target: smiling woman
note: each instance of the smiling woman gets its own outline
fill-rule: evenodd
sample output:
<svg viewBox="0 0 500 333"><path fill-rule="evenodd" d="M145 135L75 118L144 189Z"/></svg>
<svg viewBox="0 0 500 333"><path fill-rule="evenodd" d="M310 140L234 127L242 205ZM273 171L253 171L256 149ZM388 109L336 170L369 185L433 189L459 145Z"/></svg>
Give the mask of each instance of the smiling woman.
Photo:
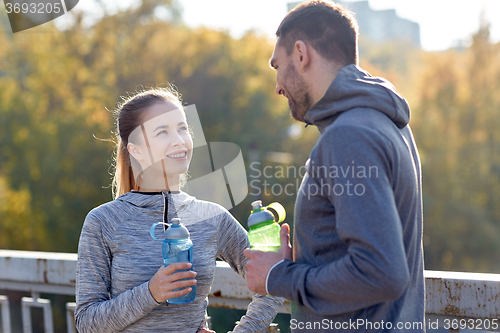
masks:
<svg viewBox="0 0 500 333"><path fill-rule="evenodd" d="M179 190L182 176L187 172L192 155L193 142L189 132L186 117L182 107L172 101L167 100L158 102L145 110L143 116L145 121L134 129L131 134L126 147L130 155L131 165L135 166L133 174L137 189L144 191Z"/></svg>
<svg viewBox="0 0 500 333"><path fill-rule="evenodd" d="M114 183L116 199L92 210L86 217L80 238L78 250L75 321L79 332L174 332L199 333L208 332L206 311L208 304L208 296L214 277L217 258L225 261L241 276L246 277L246 259L243 255L243 250L249 247L246 231L226 209L214 203L196 199L181 190L182 176L187 172L192 155L193 144L184 109L176 91L170 88L144 91L125 100L117 110L118 139ZM192 263L179 262L163 266L162 245L149 236L150 226L159 221L169 222L174 218L180 218L188 230L193 244ZM245 315L233 332L265 332L285 299L256 294ZM192 291L196 294L195 299L187 304L172 304L167 300L188 294Z"/></svg>
<svg viewBox="0 0 500 333"><path fill-rule="evenodd" d="M139 93L125 100L119 107L116 113L118 131L117 138L115 174L113 184L115 198L132 190L154 190L158 191L167 190L178 190L184 174L187 170L190 161L192 148L192 140L188 130L185 114L178 93L172 88L159 89L158 88ZM182 152L187 154L182 160L172 160L172 156L165 156ZM167 173L167 165L175 168Z"/></svg>

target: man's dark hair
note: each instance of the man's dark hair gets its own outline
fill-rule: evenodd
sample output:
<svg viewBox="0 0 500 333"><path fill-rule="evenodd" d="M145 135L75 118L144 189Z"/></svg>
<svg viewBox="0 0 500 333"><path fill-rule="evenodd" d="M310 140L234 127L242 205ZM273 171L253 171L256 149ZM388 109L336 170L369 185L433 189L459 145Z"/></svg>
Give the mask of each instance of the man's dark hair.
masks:
<svg viewBox="0 0 500 333"><path fill-rule="evenodd" d="M280 38L279 44L284 46L289 56L292 53L294 45L297 40L301 40L307 44L311 45L320 55L326 59L335 61L343 65L354 64L358 65L358 48L357 44L358 34L358 26L356 21L351 12L338 5L331 1L323 0L310 0L299 5L287 14L276 31L276 35Z"/></svg>

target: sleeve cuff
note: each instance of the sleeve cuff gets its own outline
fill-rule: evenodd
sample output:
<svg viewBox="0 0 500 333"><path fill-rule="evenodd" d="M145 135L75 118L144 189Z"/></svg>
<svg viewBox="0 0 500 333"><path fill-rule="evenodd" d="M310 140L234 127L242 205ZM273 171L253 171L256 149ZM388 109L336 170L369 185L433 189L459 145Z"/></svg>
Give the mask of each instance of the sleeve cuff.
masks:
<svg viewBox="0 0 500 333"><path fill-rule="evenodd" d="M284 261L284 258L273 265L269 270L266 277L265 286L266 292L269 296L270 294L268 288L268 281L270 274L273 269Z"/></svg>
<svg viewBox="0 0 500 333"><path fill-rule="evenodd" d="M153 308L161 304L163 304L156 301L149 288L149 282L150 281L146 282L141 286L139 286L143 288L142 293L144 296L145 301L147 305L148 306L152 308Z"/></svg>

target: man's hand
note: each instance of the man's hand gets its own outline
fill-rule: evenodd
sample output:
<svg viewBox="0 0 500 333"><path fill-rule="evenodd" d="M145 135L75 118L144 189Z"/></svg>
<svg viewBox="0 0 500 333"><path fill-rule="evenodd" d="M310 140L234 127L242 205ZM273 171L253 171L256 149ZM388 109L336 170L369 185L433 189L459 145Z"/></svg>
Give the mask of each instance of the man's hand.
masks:
<svg viewBox="0 0 500 333"><path fill-rule="evenodd" d="M252 291L263 295L267 294L265 286L267 275L272 266L281 260L286 259L292 260L292 248L290 242L290 229L288 224L283 223L281 227L280 236L280 240L281 244L278 252L264 252L247 249L244 250L244 256L251 260L246 263L247 271L247 276L246 274L248 288Z"/></svg>

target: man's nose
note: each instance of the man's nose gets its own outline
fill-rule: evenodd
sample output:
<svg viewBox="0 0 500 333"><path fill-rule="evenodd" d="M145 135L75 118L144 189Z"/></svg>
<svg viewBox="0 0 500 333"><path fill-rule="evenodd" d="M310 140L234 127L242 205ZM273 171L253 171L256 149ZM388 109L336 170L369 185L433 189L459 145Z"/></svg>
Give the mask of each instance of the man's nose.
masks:
<svg viewBox="0 0 500 333"><path fill-rule="evenodd" d="M277 84L275 90L276 94L281 95L283 94L282 88L278 85L280 84Z"/></svg>

